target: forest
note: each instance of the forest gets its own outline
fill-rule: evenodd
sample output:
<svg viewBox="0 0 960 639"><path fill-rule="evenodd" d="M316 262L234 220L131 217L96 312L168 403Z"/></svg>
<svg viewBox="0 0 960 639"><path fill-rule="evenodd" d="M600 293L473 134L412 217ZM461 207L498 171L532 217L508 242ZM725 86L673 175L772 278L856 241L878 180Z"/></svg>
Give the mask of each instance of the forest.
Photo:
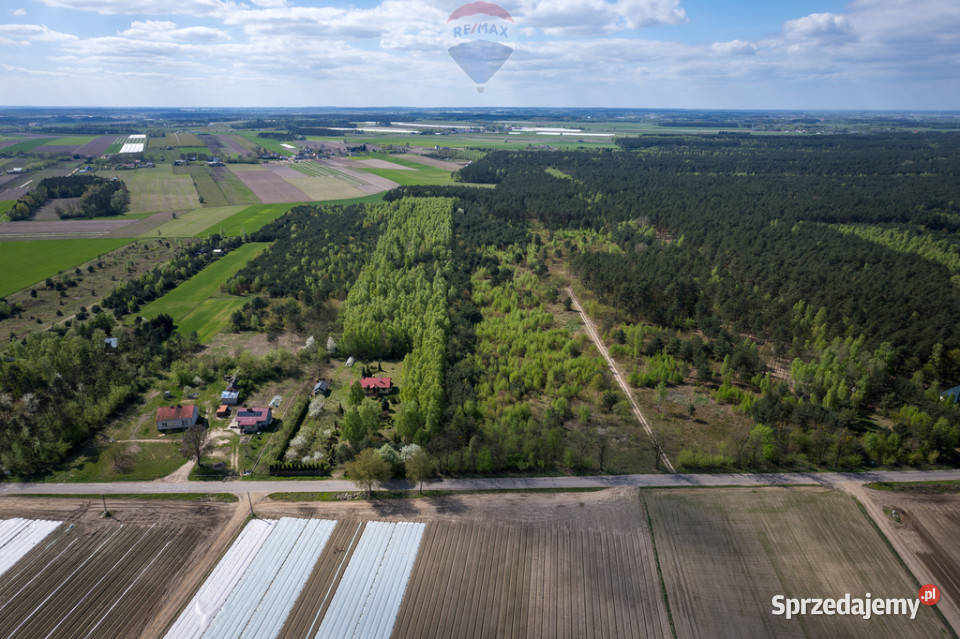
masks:
<svg viewBox="0 0 960 639"><path fill-rule="evenodd" d="M396 457L413 444L424 447L447 473L546 472L631 472L653 468L657 458L571 308L566 285L578 291L634 390L663 411L666 403L682 410L688 428L699 428L698 415L727 415L733 427L700 444L673 433L666 441L671 456L682 469L861 469L876 466L956 464L960 437L960 408L940 394L960 382L960 273L960 135L950 133L876 134L806 136L648 136L617 140L619 149L490 151L459 171L459 182L494 184L492 189L469 186L403 186L388 193L382 205L299 206L247 238L210 239L136 281L123 284L103 302L119 319L208 264L210 249L250 240L274 244L222 285L225 292L251 297L232 322L235 330L276 330L280 314L298 318L321 309L333 318L315 338L329 346L316 355L399 363L399 393L382 405L361 395L335 417L346 446L336 446L338 464L369 446ZM4 411L20 420L21 435L5 434L0 448L18 451L10 459L30 458L35 469L90 432L87 420L67 412L67 433L43 434L44 450L31 457L22 449L32 429L50 429L86 385L81 371L66 376L72 387L38 413L25 410L25 379L53 385L49 358L31 365L26 342L17 342L14 362L4 364ZM157 336L158 348L180 358L176 337ZM152 366L123 351L127 366ZM49 333L32 339L74 339Z"/></svg>
<svg viewBox="0 0 960 639"><path fill-rule="evenodd" d="M58 206L56 210L59 218L88 217L119 215L125 211L129 203L129 194L126 186L121 180L109 180L91 175L73 175L60 177L50 177L42 179L36 187L19 199L7 213L11 220L22 220L31 218L39 209L51 199L72 198L80 198L80 201L65 208Z"/></svg>

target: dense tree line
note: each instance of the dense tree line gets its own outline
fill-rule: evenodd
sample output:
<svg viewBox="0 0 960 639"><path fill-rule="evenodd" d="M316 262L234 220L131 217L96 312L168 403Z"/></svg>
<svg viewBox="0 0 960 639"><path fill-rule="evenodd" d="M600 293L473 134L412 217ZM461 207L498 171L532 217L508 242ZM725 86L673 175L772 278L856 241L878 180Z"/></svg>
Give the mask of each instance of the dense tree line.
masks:
<svg viewBox="0 0 960 639"><path fill-rule="evenodd" d="M252 241L275 242L271 248L244 266L224 287L231 294L266 294L272 297L294 297L306 304L321 303L330 297L343 300L377 241L381 230L381 217L368 214L363 206L337 207L300 206L293 209L282 218L269 224L251 236Z"/></svg>
<svg viewBox="0 0 960 639"><path fill-rule="evenodd" d="M61 218L106 216L123 214L129 203L129 193L124 183L119 180L109 180L91 175L74 175L72 176L51 177L42 179L36 187L18 200L8 213L9 217L13 220L29 219L45 204L51 199L70 198L81 198L78 204L67 209L57 209Z"/></svg>
<svg viewBox="0 0 960 639"><path fill-rule="evenodd" d="M400 381L401 411L397 418L397 430L405 442L423 442L441 429L444 404L443 377L449 326L448 303L452 240L452 200L441 198L409 198L373 207L374 213L384 219L384 229L377 242L376 248L349 293L343 311L343 334L341 347L345 352L369 358L404 358Z"/></svg>
<svg viewBox="0 0 960 639"><path fill-rule="evenodd" d="M158 298L198 272L218 257L213 251L217 248L227 252L244 243L241 237L224 237L213 235L185 248L173 259L148 271L135 280L128 281L114 289L101 303L104 307L112 310L116 318L135 312L144 304Z"/></svg>

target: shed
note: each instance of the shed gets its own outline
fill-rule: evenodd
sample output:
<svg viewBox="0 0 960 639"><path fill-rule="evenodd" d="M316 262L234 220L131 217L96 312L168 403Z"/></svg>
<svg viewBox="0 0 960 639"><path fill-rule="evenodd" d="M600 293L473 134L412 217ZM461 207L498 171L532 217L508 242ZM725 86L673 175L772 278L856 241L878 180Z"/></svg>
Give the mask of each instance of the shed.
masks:
<svg viewBox="0 0 960 639"><path fill-rule="evenodd" d="M157 408L156 421L158 430L162 431L182 429L188 428L197 422L199 415L198 407L195 405L178 405L174 406L166 406Z"/></svg>
<svg viewBox="0 0 960 639"><path fill-rule="evenodd" d="M221 393L221 403L227 405L237 405L239 402L239 392L237 391L226 390Z"/></svg>
<svg viewBox="0 0 960 639"><path fill-rule="evenodd" d="M224 418L230 415L230 406L225 404L221 404L218 408L215 415L219 418Z"/></svg>
<svg viewBox="0 0 960 639"><path fill-rule="evenodd" d="M960 400L960 386L955 386L940 393L940 399L951 402L956 403Z"/></svg>
<svg viewBox="0 0 960 639"><path fill-rule="evenodd" d="M262 408L247 408L245 407L237 411L237 424L242 432L247 434L256 433L268 426L272 423L272 411L270 407Z"/></svg>
<svg viewBox="0 0 960 639"><path fill-rule="evenodd" d="M119 341L117 337L108 337L104 339L104 343L114 349L118 348Z"/></svg>
<svg viewBox="0 0 960 639"><path fill-rule="evenodd" d="M348 368L352 367L352 366L355 362L355 358L351 356L346 360L345 366Z"/></svg>
<svg viewBox="0 0 960 639"><path fill-rule="evenodd" d="M313 388L312 394L314 395L322 394L326 397L330 396L331 390L330 380L319 380Z"/></svg>

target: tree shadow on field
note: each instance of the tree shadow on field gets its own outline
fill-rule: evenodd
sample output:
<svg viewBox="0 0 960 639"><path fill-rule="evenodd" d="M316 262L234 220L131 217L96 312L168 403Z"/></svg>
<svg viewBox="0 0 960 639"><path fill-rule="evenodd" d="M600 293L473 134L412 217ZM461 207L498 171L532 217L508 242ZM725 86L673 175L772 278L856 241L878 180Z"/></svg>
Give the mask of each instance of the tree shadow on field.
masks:
<svg viewBox="0 0 960 639"><path fill-rule="evenodd" d="M417 508L407 499L378 499L374 498L370 503L374 511L380 516L398 516L413 517L418 514Z"/></svg>
<svg viewBox="0 0 960 639"><path fill-rule="evenodd" d="M442 496L433 499L433 503L438 514L461 514L467 511L467 507L465 506L460 498L453 496Z"/></svg>

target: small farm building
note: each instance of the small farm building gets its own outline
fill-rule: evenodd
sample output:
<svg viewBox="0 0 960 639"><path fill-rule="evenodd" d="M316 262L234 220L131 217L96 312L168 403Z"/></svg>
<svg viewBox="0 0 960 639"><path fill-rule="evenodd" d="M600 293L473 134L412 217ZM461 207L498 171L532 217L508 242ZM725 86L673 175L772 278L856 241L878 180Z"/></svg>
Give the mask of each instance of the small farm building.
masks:
<svg viewBox="0 0 960 639"><path fill-rule="evenodd" d="M215 415L219 418L224 418L230 415L230 406L225 404L221 404L218 408Z"/></svg>
<svg viewBox="0 0 960 639"><path fill-rule="evenodd" d="M189 428L197 422L199 415L198 407L195 405L177 405L175 406L164 406L157 409L156 421L158 430L163 431Z"/></svg>
<svg viewBox="0 0 960 639"><path fill-rule="evenodd" d="M239 392L237 391L226 390L221 393L221 403L227 405L237 405L239 402Z"/></svg>
<svg viewBox="0 0 960 639"><path fill-rule="evenodd" d="M370 377L359 380L361 387L366 394L378 396L388 394L392 389L392 380L388 377Z"/></svg>
<svg viewBox="0 0 960 639"><path fill-rule="evenodd" d="M272 423L272 413L271 408L246 408L246 407L237 411L237 423L241 431L248 434L258 432Z"/></svg>
<svg viewBox="0 0 960 639"><path fill-rule="evenodd" d="M330 381L328 380L319 380L315 385L312 392L313 395L323 394L325 397L329 396L331 392Z"/></svg>

